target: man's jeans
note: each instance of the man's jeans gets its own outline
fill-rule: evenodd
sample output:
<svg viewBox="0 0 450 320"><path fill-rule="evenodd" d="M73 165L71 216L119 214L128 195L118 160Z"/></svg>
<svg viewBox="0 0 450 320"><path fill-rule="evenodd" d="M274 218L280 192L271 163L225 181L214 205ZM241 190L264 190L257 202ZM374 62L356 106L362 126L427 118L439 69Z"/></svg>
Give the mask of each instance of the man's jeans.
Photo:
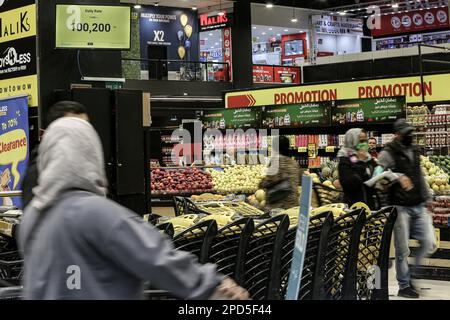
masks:
<svg viewBox="0 0 450 320"><path fill-rule="evenodd" d="M396 271L399 288L403 289L410 286L410 282L411 274L414 273L414 269L409 271L408 260L408 256L410 255L409 244L409 239L412 238L418 240L420 244L420 247L415 256L415 263L414 268L418 266L429 251L432 245L429 224L430 222L427 216L427 212L424 204L418 206L410 207L397 206L398 214L394 229L394 237L396 261Z"/></svg>

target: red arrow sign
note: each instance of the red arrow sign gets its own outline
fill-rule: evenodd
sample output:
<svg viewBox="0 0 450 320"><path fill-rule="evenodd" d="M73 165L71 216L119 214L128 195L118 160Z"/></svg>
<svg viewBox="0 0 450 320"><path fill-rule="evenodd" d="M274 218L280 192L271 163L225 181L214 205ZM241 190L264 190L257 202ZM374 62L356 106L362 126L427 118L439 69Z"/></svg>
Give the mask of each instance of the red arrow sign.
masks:
<svg viewBox="0 0 450 320"><path fill-rule="evenodd" d="M244 95L232 96L228 97L228 108L233 108L246 107L253 106L257 103L256 102L255 98L250 94L246 95Z"/></svg>

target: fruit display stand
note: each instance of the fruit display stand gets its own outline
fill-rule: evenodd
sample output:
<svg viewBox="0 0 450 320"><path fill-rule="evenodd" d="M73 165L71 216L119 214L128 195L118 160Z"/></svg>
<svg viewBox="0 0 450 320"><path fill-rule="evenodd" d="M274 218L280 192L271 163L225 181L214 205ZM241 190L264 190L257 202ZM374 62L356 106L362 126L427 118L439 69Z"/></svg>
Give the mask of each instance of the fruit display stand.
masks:
<svg viewBox="0 0 450 320"><path fill-rule="evenodd" d="M258 189L259 184L265 173L265 166L261 165L249 166L244 165L226 166L215 166L183 167L168 167L152 168L151 173L151 197L153 212L160 215L173 215L171 208L173 205L173 196L179 196L188 197L206 194L212 194L225 197L231 194L240 195L249 195L255 193ZM192 200L197 201L196 196Z"/></svg>
<svg viewBox="0 0 450 320"><path fill-rule="evenodd" d="M416 127L416 132L414 141L422 150L421 163L423 173L433 196L433 200L427 206L428 211L433 221L437 242L437 250L430 256L426 258L418 270L418 272L422 278L450 281L450 203L449 199L450 193L450 157L449 153L450 143L450 105L414 106L407 108L407 118L410 123ZM410 245L411 251L410 264L413 264L413 257L420 244L415 240L411 240Z"/></svg>

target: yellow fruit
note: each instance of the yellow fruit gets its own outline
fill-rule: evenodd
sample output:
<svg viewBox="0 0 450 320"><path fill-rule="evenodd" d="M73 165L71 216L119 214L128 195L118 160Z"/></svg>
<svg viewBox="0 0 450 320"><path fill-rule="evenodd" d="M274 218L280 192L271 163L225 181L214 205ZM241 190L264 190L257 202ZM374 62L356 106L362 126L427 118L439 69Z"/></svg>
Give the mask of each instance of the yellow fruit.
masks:
<svg viewBox="0 0 450 320"><path fill-rule="evenodd" d="M256 190L255 196L258 201L261 202L264 200L265 200L265 191L263 190L258 190L257 192Z"/></svg>
<svg viewBox="0 0 450 320"><path fill-rule="evenodd" d="M325 186L332 187L333 185L333 183L331 181L327 180L323 183Z"/></svg>

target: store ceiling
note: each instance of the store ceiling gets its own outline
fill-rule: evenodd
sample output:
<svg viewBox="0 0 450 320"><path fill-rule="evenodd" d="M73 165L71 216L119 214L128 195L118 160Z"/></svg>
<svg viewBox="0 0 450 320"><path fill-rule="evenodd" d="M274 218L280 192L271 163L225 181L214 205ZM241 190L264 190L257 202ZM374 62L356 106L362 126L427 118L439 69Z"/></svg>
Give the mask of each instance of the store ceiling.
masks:
<svg viewBox="0 0 450 320"><path fill-rule="evenodd" d="M258 3L262 5L269 3L273 4L275 9L278 6L292 7L324 10L338 13L345 12L347 16L356 16L361 17L366 15L368 7L376 6L380 8L382 13L386 13L386 14L423 8L428 8L448 5L449 0L252 0L253 3Z"/></svg>
<svg viewBox="0 0 450 320"><path fill-rule="evenodd" d="M220 3L224 6L234 2L230 0L121 0L122 3L129 3L134 4L138 3L144 5L153 5L157 3L161 6L171 7L186 8L191 8L195 6L200 9L219 5Z"/></svg>

